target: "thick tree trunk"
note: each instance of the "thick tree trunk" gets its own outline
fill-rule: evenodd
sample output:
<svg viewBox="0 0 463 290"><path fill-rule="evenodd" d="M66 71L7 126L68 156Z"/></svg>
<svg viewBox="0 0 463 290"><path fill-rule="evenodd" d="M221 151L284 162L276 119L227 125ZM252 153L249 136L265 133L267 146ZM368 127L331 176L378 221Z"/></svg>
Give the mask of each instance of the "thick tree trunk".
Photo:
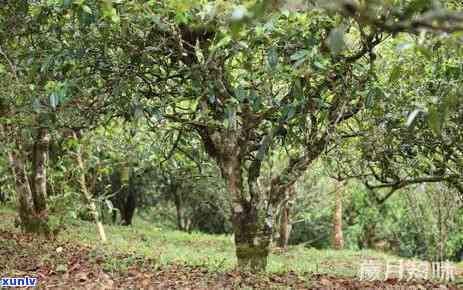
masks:
<svg viewBox="0 0 463 290"><path fill-rule="evenodd" d="M107 240L103 225L100 219L97 207L87 187L85 175L85 167L83 162L82 153L80 147L78 147L75 154L79 169L80 170L79 179L82 194L88 205L92 214L97 225L97 229L100 236L102 242L106 244ZM77 139L77 135L73 131L73 136L76 141Z"/></svg>
<svg viewBox="0 0 463 290"><path fill-rule="evenodd" d="M332 247L337 250L339 250L343 249L344 245L342 227L342 196L343 186L341 182L336 183L335 196L335 206L333 218L333 232Z"/></svg>
<svg viewBox="0 0 463 290"><path fill-rule="evenodd" d="M34 189L32 192L36 211L40 213L41 212L46 211L47 183L46 170L46 166L48 158L48 152L50 140L50 136L46 128L41 128L38 135L38 139L34 146L34 160L33 165Z"/></svg>
<svg viewBox="0 0 463 290"><path fill-rule="evenodd" d="M14 150L7 153L8 159L12 174L14 178L15 186L18 195L19 209L19 215L22 229L28 233L33 233L49 235L48 217L46 209L46 196L41 194L46 191L46 181L45 162L41 162L41 158L47 154L49 138L47 131L44 129L39 132L37 143L40 155L38 165L33 168L34 172L33 179L38 183L38 195L31 187L31 183L28 176L25 162L21 157L19 153L23 151L17 139L15 143L16 147ZM0 137L9 140L7 128L0 124Z"/></svg>
<svg viewBox="0 0 463 290"><path fill-rule="evenodd" d="M27 233L33 233L49 235L48 217L45 208L41 211L37 211L34 202L34 198L27 175L25 166L22 160L14 153L9 153L8 156L9 162L15 177L15 186L18 194L19 208L19 214L21 222L21 228Z"/></svg>
<svg viewBox="0 0 463 290"><path fill-rule="evenodd" d="M242 270L255 272L264 271L267 265L268 256L269 256L272 237L273 216L266 216L256 206L249 203L242 203L241 206L235 206L233 216L233 225L235 240L236 254L238 262L238 268Z"/></svg>
<svg viewBox="0 0 463 290"><path fill-rule="evenodd" d="M264 198L259 189L257 183L257 178L248 178L249 191L245 192L243 186L242 169L242 165L238 156L234 155L230 152L229 156L222 156L221 165L222 174L227 184L227 188L232 197L232 220L238 269L242 271L247 271L256 272L265 271L270 251L273 231L274 217L272 204L268 202L264 202Z"/></svg>

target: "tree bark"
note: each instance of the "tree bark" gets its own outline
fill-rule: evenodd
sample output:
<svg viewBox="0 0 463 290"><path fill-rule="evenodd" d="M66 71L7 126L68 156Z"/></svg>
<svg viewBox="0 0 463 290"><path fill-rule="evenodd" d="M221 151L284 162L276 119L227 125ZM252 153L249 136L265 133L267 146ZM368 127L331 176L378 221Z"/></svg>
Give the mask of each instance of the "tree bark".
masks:
<svg viewBox="0 0 463 290"><path fill-rule="evenodd" d="M292 226L290 222L290 208L287 202L285 202L281 210L280 223L279 235L278 246L284 249L286 249L287 248L291 230Z"/></svg>
<svg viewBox="0 0 463 290"><path fill-rule="evenodd" d="M362 248L364 248L369 249L374 248L374 242L376 233L376 224L372 223L368 223L363 230L363 235L361 241Z"/></svg>
<svg viewBox="0 0 463 290"><path fill-rule="evenodd" d="M183 204L181 196L181 194L177 192L173 192L174 196L174 201L176 209L177 219L177 226L178 230L182 231L186 230L185 225L184 215L183 208ZM173 190L175 191L178 189L174 188Z"/></svg>
<svg viewBox="0 0 463 290"><path fill-rule="evenodd" d="M125 201L124 216L124 225L130 226L132 224L132 220L134 215L137 203L137 191L133 184L133 179L132 177L129 185L128 188L127 196Z"/></svg>
<svg viewBox="0 0 463 290"><path fill-rule="evenodd" d="M101 241L106 244L107 240L103 225L100 219L97 207L87 187L85 175L85 168L82 156L81 147L77 147L75 154L77 163L80 171L79 178L79 183L81 187L81 191L83 196L89 207L92 214L97 225L97 229L100 236ZM76 141L78 140L77 136L75 132L73 132L73 137Z"/></svg>
<svg viewBox="0 0 463 290"><path fill-rule="evenodd" d="M272 238L274 221L273 210L270 203L261 202L261 197L258 192L254 192L246 198L244 192L242 185L241 168L239 160L236 159L224 164L223 172L226 180L228 189L234 199L232 209L232 222L234 234L236 253L239 270L255 272L265 271L267 264ZM250 191L257 190L257 184L250 185Z"/></svg>
<svg viewBox="0 0 463 290"><path fill-rule="evenodd" d="M37 200L34 197L34 191L32 190L30 180L27 173L26 164L19 153L24 151L19 140L12 141L9 137L6 126L0 123L0 137L14 144L15 148L7 152L8 160L14 180L16 190L18 195L20 224L23 231L27 233L33 233L47 235L47 237L50 233L48 222L48 217L46 209L46 200L45 198ZM46 183L45 166L43 163L39 171L42 170L40 178L40 186L46 190ZM43 142L47 146L47 134L41 135L39 133L39 143Z"/></svg>
<svg viewBox="0 0 463 290"><path fill-rule="evenodd" d="M131 168L127 163L121 167L120 172L121 176L120 179L121 183L121 187L119 191L116 195L117 202L121 215L122 221L122 225L131 225L133 216L136 206L136 193L134 181L134 178L131 173Z"/></svg>
<svg viewBox="0 0 463 290"><path fill-rule="evenodd" d="M335 192L335 206L333 218L333 232L332 247L337 250L339 250L343 249L344 245L342 227L342 196L343 186L341 182L337 182Z"/></svg>
<svg viewBox="0 0 463 290"><path fill-rule="evenodd" d="M273 216L266 217L255 205L248 203L242 203L241 205L235 206L233 214L233 226L235 237L236 254L238 262L238 269L246 271L257 272L264 271L267 265L272 237Z"/></svg>
<svg viewBox="0 0 463 290"><path fill-rule="evenodd" d="M47 128L40 128L39 131L37 140L34 146L33 176L34 180L34 189L32 192L36 211L40 213L41 212L46 211L47 183L46 168L48 157L48 152L50 140L50 136Z"/></svg>
<svg viewBox="0 0 463 290"><path fill-rule="evenodd" d="M294 185L293 185L286 189L286 198L283 202L281 209L280 216L280 224L279 233L278 246L285 249L287 248L290 235L292 229L291 218L290 216L291 212L291 203L295 197L295 189Z"/></svg>
<svg viewBox="0 0 463 290"><path fill-rule="evenodd" d="M25 166L22 160L14 153L8 153L9 162L15 177L15 186L18 194L19 208L19 214L21 222L21 228L27 233L34 233L38 234L49 235L50 232L48 224L48 218L45 207L42 211L36 211L36 206L34 202L34 198L27 175Z"/></svg>

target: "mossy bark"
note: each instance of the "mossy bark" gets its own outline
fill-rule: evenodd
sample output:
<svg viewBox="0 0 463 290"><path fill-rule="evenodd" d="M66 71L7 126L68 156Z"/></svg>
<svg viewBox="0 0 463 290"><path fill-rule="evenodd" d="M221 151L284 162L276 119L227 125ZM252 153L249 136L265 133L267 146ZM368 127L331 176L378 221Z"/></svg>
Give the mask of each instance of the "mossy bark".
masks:
<svg viewBox="0 0 463 290"><path fill-rule="evenodd" d="M226 181L228 190L232 198L232 220L235 243L238 270L245 271L258 272L265 271L267 264L272 239L274 220L272 205L265 200L263 192L261 192L257 183L257 176L247 178L248 190L244 189L243 178L242 174L243 164L241 159L234 150L227 150L228 154L222 156L220 164L223 177ZM253 176L250 169L248 176Z"/></svg>
<svg viewBox="0 0 463 290"><path fill-rule="evenodd" d="M264 245L258 245L242 244L236 243L236 254L238 262L238 268L243 271L260 272L265 271L268 261L269 252L269 248Z"/></svg>
<svg viewBox="0 0 463 290"><path fill-rule="evenodd" d="M235 239L236 254L238 263L239 270L255 272L265 271L270 251L272 236L273 217L269 216L254 204L248 203L243 203L234 207L233 224Z"/></svg>
<svg viewBox="0 0 463 290"><path fill-rule="evenodd" d="M31 187L27 176L25 167L22 160L14 153L9 153L8 156L11 168L15 177L15 185L18 195L20 224L23 231L27 233L41 234L48 236L50 232L48 224L48 218L46 208L40 208L36 207Z"/></svg>
<svg viewBox="0 0 463 290"><path fill-rule="evenodd" d="M37 212L42 212L46 211L47 184L47 171L48 153L50 140L50 136L47 128L40 128L38 134L37 139L34 145L34 154L33 167L33 187L32 194L35 208Z"/></svg>

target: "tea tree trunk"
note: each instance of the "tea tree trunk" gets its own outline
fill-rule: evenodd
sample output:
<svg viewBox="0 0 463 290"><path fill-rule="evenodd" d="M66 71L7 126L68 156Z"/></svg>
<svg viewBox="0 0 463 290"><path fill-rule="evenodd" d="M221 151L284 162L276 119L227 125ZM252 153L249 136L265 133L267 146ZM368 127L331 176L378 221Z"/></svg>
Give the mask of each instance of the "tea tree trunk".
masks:
<svg viewBox="0 0 463 290"><path fill-rule="evenodd" d="M278 246L285 249L287 248L292 227L291 218L291 205L295 198L296 191L294 185L289 187L286 191L286 198L283 202L280 213L279 223L279 233Z"/></svg>
<svg viewBox="0 0 463 290"><path fill-rule="evenodd" d="M343 249L344 245L342 227L342 196L343 186L339 181L336 185L335 196L335 206L333 218L333 243L332 247L335 249L339 250Z"/></svg>
<svg viewBox="0 0 463 290"><path fill-rule="evenodd" d="M46 235L50 234L46 204L47 177L46 176L46 162L48 154L48 147L50 139L47 128L40 128L34 143L32 154L28 154L22 143L17 140L13 142L15 146L7 153L8 159L12 174L14 176L15 186L18 195L20 224L23 231L27 233L32 233ZM31 167L32 173L29 177L27 167L27 155L34 156ZM5 127L0 126L0 135L7 139L9 138Z"/></svg>
<svg viewBox="0 0 463 290"><path fill-rule="evenodd" d="M47 183L46 165L48 158L48 151L50 140L50 136L46 128L40 128L38 135L38 139L34 145L33 162L33 180L34 184L32 192L33 197L36 210L39 212L46 212Z"/></svg>
<svg viewBox="0 0 463 290"><path fill-rule="evenodd" d="M278 242L278 246L285 249L287 248L291 230L292 226L290 222L290 209L289 204L285 203L281 211L280 222L279 237Z"/></svg>
<svg viewBox="0 0 463 290"><path fill-rule="evenodd" d="M45 235L49 235L48 217L47 216L46 209L42 203L38 208L34 201L34 197L28 178L24 163L16 153L9 153L8 156L11 168L15 177L15 187L18 195L20 224L23 231L27 233L32 233Z"/></svg>
<svg viewBox="0 0 463 290"><path fill-rule="evenodd" d="M266 267L269 254L272 236L273 217L265 217L264 213L251 203L240 205L234 208L233 219L233 226L235 237L236 254L238 262L238 267L242 270L248 270L255 272L264 271Z"/></svg>
<svg viewBox="0 0 463 290"><path fill-rule="evenodd" d="M258 192L253 192L247 198L242 185L241 169L239 160L231 160L223 170L228 185L228 189L234 198L232 210L232 220L238 268L245 271L257 272L264 271L266 267L270 250L274 220L273 212L270 206L260 200L261 196ZM251 191L258 186L250 184Z"/></svg>
<svg viewBox="0 0 463 290"><path fill-rule="evenodd" d="M81 192L90 209L91 212L97 225L97 229L100 236L101 241L106 244L107 240L103 225L100 219L97 207L89 191L86 183L85 172L85 168L82 155L81 149L82 148L78 147L75 153L76 160L80 171L79 178L79 183L81 188ZM73 138L77 141L77 135L73 131Z"/></svg>

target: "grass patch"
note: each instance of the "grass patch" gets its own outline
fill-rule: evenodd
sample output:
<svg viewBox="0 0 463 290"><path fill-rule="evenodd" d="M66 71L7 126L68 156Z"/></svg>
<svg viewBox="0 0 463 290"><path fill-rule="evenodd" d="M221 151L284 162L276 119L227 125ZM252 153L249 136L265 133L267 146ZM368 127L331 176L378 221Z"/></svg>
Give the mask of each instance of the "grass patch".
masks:
<svg viewBox="0 0 463 290"><path fill-rule="evenodd" d="M210 235L196 232L188 233L155 227L139 219L135 219L134 225L130 227L110 225L105 227L109 241L107 245L100 245L105 250L112 252L116 251L129 254L140 254L155 261L157 266L162 266L170 264L181 264L204 267L212 271L226 272L232 270L236 264L233 240L231 235ZM361 261L365 259L373 259L382 260L394 258L381 253L370 251L362 251L362 252L346 250L341 251L309 249L301 245L289 247L287 252L273 252L269 259L268 271L272 273L279 273L293 271L299 274L313 273L352 277L356 275ZM86 222L81 222L77 227L73 226L61 233L58 239L65 242L79 241L88 245L99 245L99 241L93 224Z"/></svg>
<svg viewBox="0 0 463 290"><path fill-rule="evenodd" d="M361 287L382 287L390 282L378 280L373 283L366 281L359 281L357 277L360 263L368 259L383 262L401 259L396 257L373 251L350 251L320 250L307 248L302 245L292 246L286 251L276 248L269 257L268 272L255 275L234 271L236 261L232 236L228 235L210 235L196 232L187 233L157 226L139 217L135 219L132 227L113 225L105 225L109 242L103 245L99 242L94 223L77 220L67 221L66 228L58 236L56 240L51 241L20 234L18 229L13 226L15 211L0 209L0 257L9 257L0 262L0 272L4 275L25 275L41 277L42 285L53 285L61 289L67 288L76 289L90 282L97 288L110 289L117 286L121 289L137 287L148 288L156 284L161 289L210 289L236 288L243 289L325 289L331 287L345 287L345 289L365 289ZM439 285L432 281L420 281L421 285L427 289ZM402 280L402 285L416 285L407 282ZM393 285L398 282L391 279ZM453 286L446 289L458 289Z"/></svg>
<svg viewBox="0 0 463 290"><path fill-rule="evenodd" d="M225 272L233 270L236 264L233 240L232 235L212 235L196 232L188 233L164 228L155 225L137 216L132 226L105 225L109 242L101 246L94 223L77 220L72 221L57 237L58 242L65 243L72 243L77 242L92 247L96 246L99 252L94 254L104 260L108 271L126 268L134 261L144 258L153 262L152 267L160 267L172 264L179 264L196 267L203 267L215 272ZM386 260L397 258L373 251L358 251L344 250L340 251L311 249L300 245L291 247L286 251L274 251L269 258L268 273L283 273L292 271L300 275L315 274L324 274L338 276L355 277L362 261L366 259ZM116 261L112 261L110 253L118 252L127 256L122 260L128 263L121 263L120 256ZM2 227L12 229L12 221L8 218L1 220ZM12 218L15 212L10 209L2 209L0 214Z"/></svg>

